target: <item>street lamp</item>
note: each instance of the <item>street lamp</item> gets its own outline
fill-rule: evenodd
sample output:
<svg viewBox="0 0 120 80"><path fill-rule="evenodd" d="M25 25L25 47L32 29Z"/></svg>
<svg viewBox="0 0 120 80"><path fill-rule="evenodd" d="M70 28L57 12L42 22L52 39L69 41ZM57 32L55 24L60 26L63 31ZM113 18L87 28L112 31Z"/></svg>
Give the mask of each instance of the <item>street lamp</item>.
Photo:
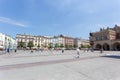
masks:
<svg viewBox="0 0 120 80"><path fill-rule="evenodd" d="M110 49L112 52L112 40L110 40Z"/></svg>
<svg viewBox="0 0 120 80"><path fill-rule="evenodd" d="M93 53L93 49L94 41L90 41L90 45L92 46L92 50L91 50Z"/></svg>
<svg viewBox="0 0 120 80"><path fill-rule="evenodd" d="M93 49L94 41L93 36L94 38L93 33L89 33L90 37L90 44L92 48L91 52L92 51L93 53Z"/></svg>

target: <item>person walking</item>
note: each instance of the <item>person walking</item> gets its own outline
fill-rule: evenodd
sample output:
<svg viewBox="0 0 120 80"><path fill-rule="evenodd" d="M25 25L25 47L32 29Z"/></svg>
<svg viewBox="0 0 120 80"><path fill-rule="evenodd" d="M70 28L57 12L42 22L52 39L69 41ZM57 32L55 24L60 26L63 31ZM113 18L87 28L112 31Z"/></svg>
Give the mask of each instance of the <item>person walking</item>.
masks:
<svg viewBox="0 0 120 80"><path fill-rule="evenodd" d="M17 51L17 49L15 49L15 54Z"/></svg>
<svg viewBox="0 0 120 80"><path fill-rule="evenodd" d="M8 47L7 50L8 54L10 51Z"/></svg>
<svg viewBox="0 0 120 80"><path fill-rule="evenodd" d="M101 55L103 53L103 49L101 47L100 51Z"/></svg>
<svg viewBox="0 0 120 80"><path fill-rule="evenodd" d="M80 53L80 49L78 47L77 49L77 58L79 58Z"/></svg>
<svg viewBox="0 0 120 80"><path fill-rule="evenodd" d="M62 48L62 53L64 53L64 48Z"/></svg>

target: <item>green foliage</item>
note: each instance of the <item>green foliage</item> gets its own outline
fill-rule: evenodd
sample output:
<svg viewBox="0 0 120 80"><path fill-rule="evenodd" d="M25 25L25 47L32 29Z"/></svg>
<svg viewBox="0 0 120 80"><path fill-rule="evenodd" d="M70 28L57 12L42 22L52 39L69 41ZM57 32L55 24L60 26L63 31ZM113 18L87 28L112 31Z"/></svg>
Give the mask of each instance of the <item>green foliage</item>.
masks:
<svg viewBox="0 0 120 80"><path fill-rule="evenodd" d="M65 48L69 48L69 46L67 45L65 45Z"/></svg>
<svg viewBox="0 0 120 80"><path fill-rule="evenodd" d="M39 48L40 47L39 43L37 47Z"/></svg>
<svg viewBox="0 0 120 80"><path fill-rule="evenodd" d="M75 45L72 47L77 48L77 46Z"/></svg>
<svg viewBox="0 0 120 80"><path fill-rule="evenodd" d="M60 44L60 48L63 48L65 46L62 44Z"/></svg>
<svg viewBox="0 0 120 80"><path fill-rule="evenodd" d="M26 48L25 42L21 42L23 41L19 42L18 43L18 47L24 48L25 46Z"/></svg>
<svg viewBox="0 0 120 80"><path fill-rule="evenodd" d="M8 47L9 48L11 48L10 41Z"/></svg>
<svg viewBox="0 0 120 80"><path fill-rule="evenodd" d="M88 45L87 44L87 48L90 48L92 46Z"/></svg>
<svg viewBox="0 0 120 80"><path fill-rule="evenodd" d="M29 47L31 49L33 47L34 47L33 41L29 41L28 45L26 46Z"/></svg>
<svg viewBox="0 0 120 80"><path fill-rule="evenodd" d="M45 44L44 43L43 47L46 48L48 47L46 41Z"/></svg>
<svg viewBox="0 0 120 80"><path fill-rule="evenodd" d="M81 48L90 48L90 45L81 45Z"/></svg>
<svg viewBox="0 0 120 80"><path fill-rule="evenodd" d="M55 45L55 48L59 48L59 44L57 42Z"/></svg>
<svg viewBox="0 0 120 80"><path fill-rule="evenodd" d="M40 49L40 45L38 44L37 48L38 46L38 51Z"/></svg>
<svg viewBox="0 0 120 80"><path fill-rule="evenodd" d="M69 45L69 48L73 48L73 46L71 45Z"/></svg>
<svg viewBox="0 0 120 80"><path fill-rule="evenodd" d="M53 43L49 43L48 49L49 48L53 48Z"/></svg>
<svg viewBox="0 0 120 80"><path fill-rule="evenodd" d="M71 45L65 45L65 48L67 49L71 49L75 46Z"/></svg>

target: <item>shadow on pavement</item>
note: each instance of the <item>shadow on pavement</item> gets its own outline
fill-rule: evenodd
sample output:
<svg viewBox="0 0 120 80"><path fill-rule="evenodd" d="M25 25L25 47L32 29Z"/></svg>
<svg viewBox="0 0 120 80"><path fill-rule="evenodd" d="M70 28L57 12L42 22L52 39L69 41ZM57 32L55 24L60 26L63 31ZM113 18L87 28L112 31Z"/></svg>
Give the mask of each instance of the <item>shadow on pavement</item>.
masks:
<svg viewBox="0 0 120 80"><path fill-rule="evenodd" d="M120 55L104 55L106 56L102 56L100 57L112 58L116 59L120 59Z"/></svg>

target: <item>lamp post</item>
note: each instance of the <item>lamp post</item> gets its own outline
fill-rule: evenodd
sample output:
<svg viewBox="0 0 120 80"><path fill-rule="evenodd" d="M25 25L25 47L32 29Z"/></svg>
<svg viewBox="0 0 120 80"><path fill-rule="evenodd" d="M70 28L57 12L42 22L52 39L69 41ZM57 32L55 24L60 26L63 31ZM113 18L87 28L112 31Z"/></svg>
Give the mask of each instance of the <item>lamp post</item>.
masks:
<svg viewBox="0 0 120 80"><path fill-rule="evenodd" d="M110 40L110 49L112 52L112 40Z"/></svg>
<svg viewBox="0 0 120 80"><path fill-rule="evenodd" d="M93 33L88 34L90 35L90 44L92 48L91 52L92 51L93 52L94 41L94 37Z"/></svg>
<svg viewBox="0 0 120 80"><path fill-rule="evenodd" d="M101 45L100 53L102 54L103 52L103 45Z"/></svg>
<svg viewBox="0 0 120 80"><path fill-rule="evenodd" d="M90 41L90 45L92 46L92 51L91 49L92 53L94 50L93 49L94 41Z"/></svg>

